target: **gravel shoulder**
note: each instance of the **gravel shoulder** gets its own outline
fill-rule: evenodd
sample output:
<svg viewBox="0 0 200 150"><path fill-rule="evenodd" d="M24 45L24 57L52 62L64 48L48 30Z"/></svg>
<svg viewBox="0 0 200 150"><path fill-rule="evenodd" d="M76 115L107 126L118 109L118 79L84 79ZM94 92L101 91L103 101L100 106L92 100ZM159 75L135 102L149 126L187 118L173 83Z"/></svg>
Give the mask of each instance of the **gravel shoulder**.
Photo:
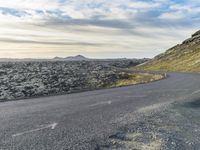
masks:
<svg viewBox="0 0 200 150"><path fill-rule="evenodd" d="M127 124L126 124L119 129L117 133L110 136L106 144L100 146L100 149L110 150L111 149L118 149L141 150L175 150L179 149L184 150L194 150L199 149L200 145L200 102L199 95L200 97L200 92L195 92L186 97L182 98L178 101L174 101L165 103L158 104L146 107L139 110L134 114L130 114L121 120L125 120L130 117L134 118Z"/></svg>

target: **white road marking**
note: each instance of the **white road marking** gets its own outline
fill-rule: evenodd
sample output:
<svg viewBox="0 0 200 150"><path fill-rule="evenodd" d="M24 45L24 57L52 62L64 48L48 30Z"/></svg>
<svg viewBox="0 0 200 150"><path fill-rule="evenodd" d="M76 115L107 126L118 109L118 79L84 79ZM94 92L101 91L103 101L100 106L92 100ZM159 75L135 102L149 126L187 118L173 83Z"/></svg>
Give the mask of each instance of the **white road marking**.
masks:
<svg viewBox="0 0 200 150"><path fill-rule="evenodd" d="M117 97L121 98L126 98L124 97L129 98L143 98L148 96L145 95L138 95L136 96L132 95L134 96L129 95L131 96L127 95L124 95L120 96Z"/></svg>
<svg viewBox="0 0 200 150"><path fill-rule="evenodd" d="M108 104L108 105L112 104L112 101L102 101L104 102L100 102L93 104L89 105L90 107L94 107L95 106ZM120 98L126 97L131 98L142 98L147 96L145 95L137 95L133 96L135 95L131 96L123 95L125 96L117 96Z"/></svg>
<svg viewBox="0 0 200 150"><path fill-rule="evenodd" d="M94 106L107 104L109 105L113 102L111 101L105 101L101 102L90 105L88 106L93 107Z"/></svg>
<svg viewBox="0 0 200 150"><path fill-rule="evenodd" d="M200 93L200 90L196 90L198 91L195 91L191 94L195 94Z"/></svg>
<svg viewBox="0 0 200 150"><path fill-rule="evenodd" d="M113 101L108 101L108 104L111 104L112 102Z"/></svg>
<svg viewBox="0 0 200 150"><path fill-rule="evenodd" d="M55 129L55 128L57 125L57 123L51 123L53 124L46 125L43 127L35 129L22 132L21 133L13 134L12 137L16 137L19 136L30 133L38 131L49 128L53 129L51 130Z"/></svg>

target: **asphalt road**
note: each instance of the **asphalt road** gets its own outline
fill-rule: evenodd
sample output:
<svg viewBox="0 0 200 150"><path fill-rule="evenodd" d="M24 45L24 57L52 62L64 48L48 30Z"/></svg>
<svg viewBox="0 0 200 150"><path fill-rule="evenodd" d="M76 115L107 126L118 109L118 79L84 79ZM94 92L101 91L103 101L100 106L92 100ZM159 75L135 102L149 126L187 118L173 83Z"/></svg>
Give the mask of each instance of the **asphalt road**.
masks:
<svg viewBox="0 0 200 150"><path fill-rule="evenodd" d="M200 92L200 74L176 73L170 73L169 78L162 80L146 84L142 84L133 86L117 88L100 90L86 92L59 96L13 101L0 103L0 149L3 150L62 150L72 149L76 150L83 149L98 149L98 145L103 142L110 135L117 131L121 124L117 122L118 118L122 117L143 107L175 100L180 100L181 97L186 97L192 93L196 93Z"/></svg>

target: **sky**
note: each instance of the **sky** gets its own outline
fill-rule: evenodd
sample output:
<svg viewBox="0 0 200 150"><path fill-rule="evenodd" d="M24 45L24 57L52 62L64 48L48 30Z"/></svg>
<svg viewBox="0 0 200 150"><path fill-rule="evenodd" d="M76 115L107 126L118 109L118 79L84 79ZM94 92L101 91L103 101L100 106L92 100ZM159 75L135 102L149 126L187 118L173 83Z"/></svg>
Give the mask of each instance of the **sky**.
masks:
<svg viewBox="0 0 200 150"><path fill-rule="evenodd" d="M81 54L87 57L96 58L142 58L146 57L151 58L158 54L190 37L196 31L200 29L200 1L196 0L109 0L24 0L0 0L0 58L51 58L57 56L64 57Z"/></svg>

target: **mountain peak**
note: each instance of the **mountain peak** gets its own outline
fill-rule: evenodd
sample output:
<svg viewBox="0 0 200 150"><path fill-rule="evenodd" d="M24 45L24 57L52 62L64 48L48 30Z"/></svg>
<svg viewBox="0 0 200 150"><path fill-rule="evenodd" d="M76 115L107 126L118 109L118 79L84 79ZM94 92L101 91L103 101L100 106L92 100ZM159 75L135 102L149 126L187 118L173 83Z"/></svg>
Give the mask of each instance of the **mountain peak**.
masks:
<svg viewBox="0 0 200 150"><path fill-rule="evenodd" d="M52 59L61 59L63 58L57 56Z"/></svg>
<svg viewBox="0 0 200 150"><path fill-rule="evenodd" d="M61 60L74 61L88 60L90 58L87 58L82 55L78 55L74 56L69 56L64 58L62 57L55 57L52 59Z"/></svg>
<svg viewBox="0 0 200 150"><path fill-rule="evenodd" d="M87 58L82 55L77 55L73 57L78 58L85 58L83 59Z"/></svg>
<svg viewBox="0 0 200 150"><path fill-rule="evenodd" d="M81 55L77 55L75 56L71 56L64 58L67 60L87 60L89 59Z"/></svg>

